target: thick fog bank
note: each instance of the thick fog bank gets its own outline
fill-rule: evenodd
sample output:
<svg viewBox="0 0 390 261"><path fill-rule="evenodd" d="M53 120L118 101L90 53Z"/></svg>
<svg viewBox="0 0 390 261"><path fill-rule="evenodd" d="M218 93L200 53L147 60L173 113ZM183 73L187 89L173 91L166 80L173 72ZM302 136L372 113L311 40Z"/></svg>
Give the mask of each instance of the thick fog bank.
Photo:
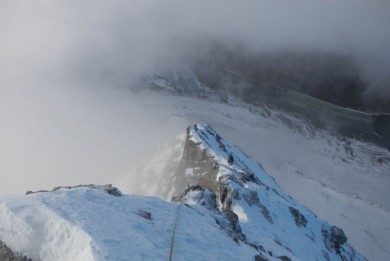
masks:
<svg viewBox="0 0 390 261"><path fill-rule="evenodd" d="M134 166L153 152L163 141L168 139L185 129L186 125L179 119L166 117L172 113L166 108L159 111L155 106L155 99L151 96L141 94L135 97L126 90L109 91L84 89L63 90L59 89L47 90L43 93L35 91L10 92L0 97L0 116L1 120L0 135L0 194L21 193L31 190L50 189L58 185L97 184L115 183L124 176L128 177L134 174L132 170Z"/></svg>
<svg viewBox="0 0 390 261"><path fill-rule="evenodd" d="M176 57L204 48L211 42L220 42L227 46L239 44L250 50L253 54L292 49L334 53L350 56L356 59L362 72L362 76L373 88L369 93L382 93L381 97L389 97L389 81L390 55L388 49L390 42L390 3L384 0L330 1L311 1L307 0L285 1L193 1L119 1L109 2L85 0L81 1L60 1L36 0L34 1L1 1L0 6L0 30L1 80L20 78L27 80L51 80L62 83L70 80L80 82L91 81L96 83L107 82L125 85L137 75L153 70L156 64L167 66L175 63Z"/></svg>
<svg viewBox="0 0 390 261"><path fill-rule="evenodd" d="M108 2L87 0L55 1L44 0L26 1L4 0L0 4L0 193L43 188L48 186L92 182L99 183L113 180L113 175L121 175L138 155L144 153L162 138L174 136L186 127L178 118L172 123L164 118L153 105L153 97L146 103L124 91L141 77L162 68L167 69L176 66L189 57L207 55L217 42L236 51L241 49L252 56L275 53L281 50L309 50L316 53L330 53L352 58L363 83L368 83L363 97L388 102L390 57L388 50L390 34L390 3L384 0L330 1L311 1L307 0L287 1L181 1L121 0Z"/></svg>

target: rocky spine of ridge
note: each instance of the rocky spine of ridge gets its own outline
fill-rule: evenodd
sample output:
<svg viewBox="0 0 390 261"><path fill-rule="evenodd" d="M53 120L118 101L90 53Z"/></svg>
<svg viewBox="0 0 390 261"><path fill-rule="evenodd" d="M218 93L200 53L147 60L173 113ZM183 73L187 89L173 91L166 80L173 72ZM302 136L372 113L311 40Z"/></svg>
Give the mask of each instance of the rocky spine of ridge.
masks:
<svg viewBox="0 0 390 261"><path fill-rule="evenodd" d="M257 214L252 217L246 223L252 222L254 226L260 225L267 230L284 231L289 225L279 221L281 217L272 212L283 212L283 217L296 226L293 230L299 231L307 243L313 244L304 247L310 248L317 247L321 256L312 256L313 260L366 260L347 244L347 238L342 229L332 226L321 220L313 213L301 205L281 190L272 177L265 173L260 164L255 162L242 151L228 144L209 126L196 124L188 128L182 158L174 174L170 179L168 188L163 194L163 198L184 203L188 206L192 204L198 204L211 210L216 221L238 244L243 243L255 248L259 253L255 260L298 260L304 258L291 247L286 243L294 239L294 234L286 235L292 238L278 239L284 235L277 235L278 232L272 232L274 238L270 238L265 241L274 241L262 246L263 238L255 238L248 229L242 229L242 222L237 214L237 208L248 209L254 209ZM298 244L306 244L304 241ZM258 219L261 223L257 223Z"/></svg>
<svg viewBox="0 0 390 261"><path fill-rule="evenodd" d="M101 185L89 184L88 185L84 185L68 186L59 186L52 189L51 191L47 190L31 191L27 191L26 194L27 195L38 193L53 192L63 189L67 189L78 188L82 187L94 189L101 189L110 194L114 196L122 196L122 192L116 187L112 186L112 184Z"/></svg>
<svg viewBox="0 0 390 261"><path fill-rule="evenodd" d="M25 256L18 253L13 252L5 243L0 240L0 260L3 261L29 261L33 260Z"/></svg>

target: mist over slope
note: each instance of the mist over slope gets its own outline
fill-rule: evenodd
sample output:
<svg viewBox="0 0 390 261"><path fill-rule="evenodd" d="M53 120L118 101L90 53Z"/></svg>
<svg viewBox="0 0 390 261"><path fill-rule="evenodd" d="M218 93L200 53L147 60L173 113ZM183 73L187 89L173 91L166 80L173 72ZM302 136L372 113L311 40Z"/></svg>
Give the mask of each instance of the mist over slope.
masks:
<svg viewBox="0 0 390 261"><path fill-rule="evenodd" d="M92 89L105 89L128 88L145 75L164 69L180 66L184 60L190 59L190 63L199 58L205 61L211 52L216 59L215 46L221 43L224 49L231 50L233 64L241 66L249 73L256 76L258 67L264 67L265 71L276 68L275 74L270 74L272 80L283 84L287 81L292 89L297 84L308 92L329 93L327 87L334 89L338 74L329 84L326 78L310 90L311 75L297 69L302 64L316 68L314 78L320 75L323 67L332 67L333 62L347 70L343 79L355 83L357 89L335 98L359 107L369 96L361 96L360 79L366 84L363 92L377 94L375 99L388 101L388 71L390 60L387 48L389 41L389 5L387 1L329 1L325 2L302 0L287 3L283 1L248 1L244 3L233 1L192 1L184 3L180 1L159 2L149 1L129 1L120 0L113 3L97 3L91 0L75 1L57 1L41 0L25 2L8 0L0 2L0 80L1 160L0 170L8 177L18 173L17 177L35 176L25 180L47 180L41 177L51 176L50 171L41 166L45 159L55 157L53 164L65 174L68 165L77 162L87 169L99 171L100 167L95 167L98 158L109 158L108 151L119 151L127 146L122 141L136 144L140 138L136 130L132 136L132 131L145 122L145 129L160 128L162 134L168 125L155 124L154 112L143 113L145 106L135 98L124 105L124 97L118 97L114 94L103 97L96 93L86 93ZM301 72L305 76L295 83L291 76ZM77 157L80 139L85 152ZM352 102L344 99L350 95L357 96ZM175 133L179 132L186 124L179 124ZM322 60L328 54L336 59ZM76 164L68 172L77 172ZM292 50L294 54L279 55ZM133 149L131 154L138 154L138 149ZM100 140L106 145L99 147ZM149 137L142 140L148 143ZM243 62L236 63L237 58ZM231 64L228 58L225 63Z"/></svg>

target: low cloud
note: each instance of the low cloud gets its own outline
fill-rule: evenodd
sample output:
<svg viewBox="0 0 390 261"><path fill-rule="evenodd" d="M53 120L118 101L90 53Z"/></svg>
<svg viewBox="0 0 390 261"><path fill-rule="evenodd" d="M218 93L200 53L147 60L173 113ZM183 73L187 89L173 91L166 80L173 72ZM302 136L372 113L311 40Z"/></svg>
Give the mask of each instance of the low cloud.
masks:
<svg viewBox="0 0 390 261"><path fill-rule="evenodd" d="M28 79L27 86L31 79L38 80L60 82L75 81L79 82L92 81L106 81L125 85L136 75L153 69L158 62L165 61L171 62L180 54L211 42L222 42L227 45L239 43L256 52L271 51L275 49L298 48L342 53L356 57L359 61L366 78L373 82L373 87L386 91L380 82L386 82L390 60L388 49L390 42L390 3L384 0L330 1L311 1L307 0L285 1L247 1L243 2L231 1L157 1L143 0L127 1L119 0L111 2L85 0L81 1L58 1L38 0L34 1L1 1L0 52L2 59L1 69L3 78L21 78Z"/></svg>
<svg viewBox="0 0 390 261"><path fill-rule="evenodd" d="M315 50L353 56L359 63L363 76L372 86L367 95L374 94L378 97L390 97L390 51L390 3L386 0L344 0L248 1L219 0L215 1L166 1L136 0L99 1L87 0L54 1L46 0L24 1L5 0L0 2L0 137L0 166L1 184L13 183L8 189L19 186L18 182L24 182L24 188L33 183L36 189L38 179L51 181L44 184L62 183L68 174L72 176L69 180L76 182L80 173L107 173L111 171L123 172L123 166L125 158L135 158L142 144L152 144L172 131L182 127L180 122L170 127L163 125L157 115L144 110L145 106L129 95L127 104L118 95L90 98L81 90L90 88L105 89L114 86L126 87L139 76L159 68L175 65L178 59L188 53L200 54L215 42L241 46L253 53L287 49ZM157 128L163 128L162 135L150 136Z"/></svg>

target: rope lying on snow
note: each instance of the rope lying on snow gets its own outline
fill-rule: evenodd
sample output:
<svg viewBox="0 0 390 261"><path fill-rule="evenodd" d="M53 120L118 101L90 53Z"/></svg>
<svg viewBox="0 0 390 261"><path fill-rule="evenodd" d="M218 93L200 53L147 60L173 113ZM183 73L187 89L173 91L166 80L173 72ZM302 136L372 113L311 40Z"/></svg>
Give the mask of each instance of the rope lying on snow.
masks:
<svg viewBox="0 0 390 261"><path fill-rule="evenodd" d="M182 202L181 201L176 210L175 216L175 220L174 224L172 237L171 241L170 250L169 261L172 261L173 253L174 243L176 232L176 230L179 218L180 211L182 204Z"/></svg>

